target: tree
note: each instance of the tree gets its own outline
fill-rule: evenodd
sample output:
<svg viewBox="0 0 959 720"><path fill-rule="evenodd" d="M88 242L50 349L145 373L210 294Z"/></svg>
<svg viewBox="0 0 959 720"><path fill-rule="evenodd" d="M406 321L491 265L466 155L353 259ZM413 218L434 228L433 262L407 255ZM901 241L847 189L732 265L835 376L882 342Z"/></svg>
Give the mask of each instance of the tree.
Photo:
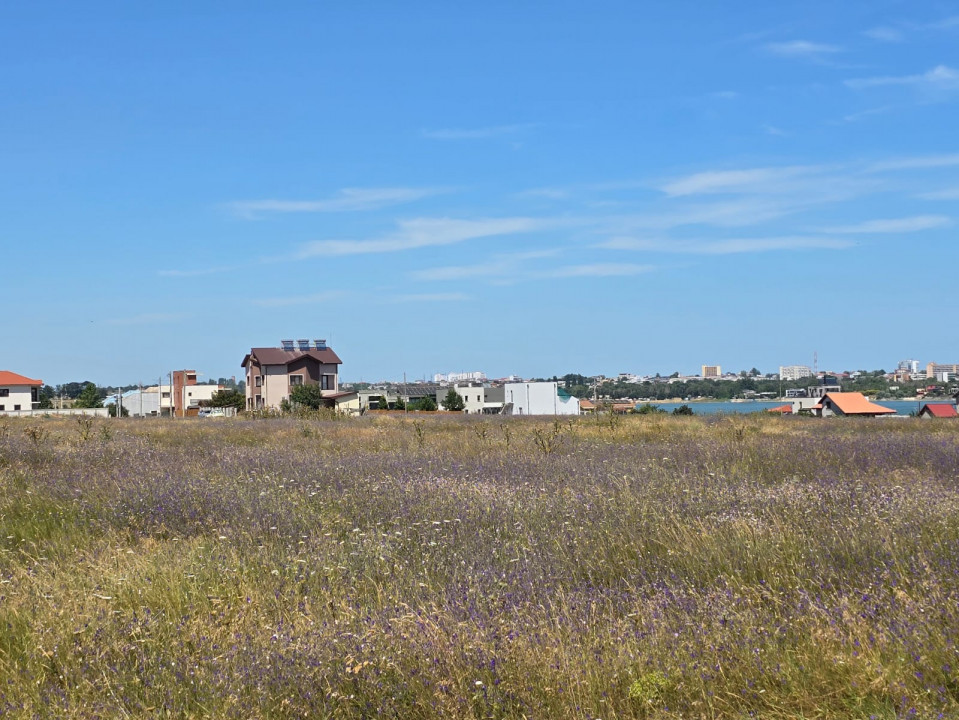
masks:
<svg viewBox="0 0 959 720"><path fill-rule="evenodd" d="M455 389L450 388L446 396L442 402L443 407L448 411L455 412L461 412L465 407L464 399L457 393Z"/></svg>
<svg viewBox="0 0 959 720"><path fill-rule="evenodd" d="M648 403L641 406L637 409L635 411L636 414L647 415L664 414L668 411Z"/></svg>
<svg viewBox="0 0 959 720"><path fill-rule="evenodd" d="M694 412L690 406L683 404L673 410L672 414L682 416L690 416L694 415Z"/></svg>
<svg viewBox="0 0 959 720"><path fill-rule="evenodd" d="M109 405L108 410L110 417L117 417L117 405L114 403ZM121 406L120 411L121 417L129 417L129 411L126 406Z"/></svg>
<svg viewBox="0 0 959 720"><path fill-rule="evenodd" d="M73 404L77 408L98 408L102 407L102 400L96 386L91 382L85 385Z"/></svg>
<svg viewBox="0 0 959 720"><path fill-rule="evenodd" d="M427 395L411 405L411 409L422 411L437 411L437 405L435 399L431 396Z"/></svg>
<svg viewBox="0 0 959 720"><path fill-rule="evenodd" d="M54 408L53 401L56 395L55 389L48 385L43 385L39 393L39 409L50 409Z"/></svg>
<svg viewBox="0 0 959 720"><path fill-rule="evenodd" d="M407 410L406 403L402 396L398 396L394 404L394 410Z"/></svg>
<svg viewBox="0 0 959 720"><path fill-rule="evenodd" d="M296 405L301 405L315 410L325 406L321 387L317 384L307 384L294 386L290 396L292 403Z"/></svg>
<svg viewBox="0 0 959 720"><path fill-rule="evenodd" d="M239 410L244 410L246 402L244 394L232 389L224 389L216 392L211 396L209 403L210 407L233 407Z"/></svg>

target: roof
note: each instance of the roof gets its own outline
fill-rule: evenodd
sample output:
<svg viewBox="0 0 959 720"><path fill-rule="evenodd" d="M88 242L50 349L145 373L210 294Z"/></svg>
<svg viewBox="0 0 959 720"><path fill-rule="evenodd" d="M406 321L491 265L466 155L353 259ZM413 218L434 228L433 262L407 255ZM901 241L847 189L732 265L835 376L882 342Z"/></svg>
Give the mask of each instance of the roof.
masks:
<svg viewBox="0 0 959 720"><path fill-rule="evenodd" d="M942 403L937 403L933 404L927 404L920 410L920 414L927 411L934 417L941 418L948 418L959 417L956 407L950 404Z"/></svg>
<svg viewBox="0 0 959 720"><path fill-rule="evenodd" d="M788 414L792 414L793 409L791 404L787 404L768 409L765 411L771 413Z"/></svg>
<svg viewBox="0 0 959 720"><path fill-rule="evenodd" d="M0 385L15 386L20 385L39 386L43 386L43 381L38 379L32 379L10 371L0 370Z"/></svg>
<svg viewBox="0 0 959 720"><path fill-rule="evenodd" d="M581 409L595 409L595 404L589 400L584 398L579 401Z"/></svg>
<svg viewBox="0 0 959 720"><path fill-rule="evenodd" d="M305 351L296 350L288 351L278 348L270 347L268 348L254 348L244 357L241 367L246 367L251 357L255 357L260 365L287 365L303 357L309 357L323 364L342 364L342 360L329 347L321 350L312 349Z"/></svg>
<svg viewBox="0 0 959 720"><path fill-rule="evenodd" d="M862 393L854 392L840 392L838 393L827 393L817 407L821 407L823 403L827 398L832 401L841 412L845 415L866 415L895 414L895 410L870 402Z"/></svg>

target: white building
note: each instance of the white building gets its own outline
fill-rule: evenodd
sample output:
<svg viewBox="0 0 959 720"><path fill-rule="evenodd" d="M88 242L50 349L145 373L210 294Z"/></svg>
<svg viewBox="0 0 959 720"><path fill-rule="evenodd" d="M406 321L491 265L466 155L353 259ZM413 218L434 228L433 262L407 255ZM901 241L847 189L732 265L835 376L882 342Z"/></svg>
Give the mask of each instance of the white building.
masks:
<svg viewBox="0 0 959 720"><path fill-rule="evenodd" d="M909 373L911 375L917 375L919 372L919 361L914 359L908 359L906 360L902 360L898 363L897 370L901 372Z"/></svg>
<svg viewBox="0 0 959 720"><path fill-rule="evenodd" d="M578 399L572 396L559 386L558 382L525 382L523 383L509 383L504 386L504 400L506 408L512 408L506 411L513 415L580 415L580 405Z"/></svg>
<svg viewBox="0 0 959 720"><path fill-rule="evenodd" d="M0 414L6 414L32 410L39 407L39 391L43 384L42 380L33 379L5 370L0 372Z"/></svg>
<svg viewBox="0 0 959 720"><path fill-rule="evenodd" d="M434 382L450 384L462 383L481 382L485 381L487 377L485 373L477 371L478 372L466 372L460 373L438 374L434 374Z"/></svg>
<svg viewBox="0 0 959 720"><path fill-rule="evenodd" d="M788 381L800 380L801 379L814 376L812 370L809 366L795 365L793 366L781 366L779 369L779 376L781 380Z"/></svg>
<svg viewBox="0 0 959 720"><path fill-rule="evenodd" d="M464 399L464 414L498 414L503 408L505 395L503 387L491 387L476 383L458 384L451 388ZM436 394L437 405L440 407L448 392L439 390Z"/></svg>

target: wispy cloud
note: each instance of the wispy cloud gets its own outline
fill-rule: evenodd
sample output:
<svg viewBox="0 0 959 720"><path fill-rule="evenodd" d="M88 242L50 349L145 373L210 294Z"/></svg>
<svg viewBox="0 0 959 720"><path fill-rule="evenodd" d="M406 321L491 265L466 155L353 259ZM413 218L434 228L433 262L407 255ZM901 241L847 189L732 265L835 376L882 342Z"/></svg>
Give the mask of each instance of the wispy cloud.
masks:
<svg viewBox="0 0 959 720"><path fill-rule="evenodd" d="M887 86L909 86L926 92L937 93L959 91L959 71L945 65L939 65L924 73L911 75L893 76L881 76L849 79L844 82L850 88L859 90Z"/></svg>
<svg viewBox="0 0 959 720"><path fill-rule="evenodd" d="M590 277L605 277L632 276L650 272L654 270L656 266L624 263L599 263L595 264L588 264L564 266L545 271L541 275L542 277L557 278Z"/></svg>
<svg viewBox="0 0 959 720"><path fill-rule="evenodd" d="M792 166L788 167L771 167L734 170L709 171L697 173L668 182L659 188L669 196L681 196L701 194L732 193L752 192L757 193L773 193L789 191L791 181L820 173L825 169L820 166Z"/></svg>
<svg viewBox="0 0 959 720"><path fill-rule="evenodd" d="M741 238L710 240L651 239L624 237L613 238L595 246L604 249L704 255L716 255L821 249L839 250L850 247L854 244L849 240L817 236L784 236L776 237Z"/></svg>
<svg viewBox="0 0 959 720"><path fill-rule="evenodd" d="M495 256L491 259L483 262L464 265L437 267L414 271L411 275L412 279L428 281L452 281L473 278L510 278L520 274L525 263L531 260L541 259L558 255L558 250L553 249Z"/></svg>
<svg viewBox="0 0 959 720"><path fill-rule="evenodd" d="M842 234L870 234L903 233L915 232L943 227L953 224L950 217L939 215L925 215L904 218L871 220L852 225L833 227L824 229L825 233Z"/></svg>
<svg viewBox="0 0 959 720"><path fill-rule="evenodd" d="M398 231L384 237L368 240L322 240L305 244L297 254L298 259L320 256L339 256L396 252L426 247L450 245L473 239L488 237L519 234L540 230L550 225L552 221L525 217L467 220L444 218L424 218L400 221Z"/></svg>
<svg viewBox="0 0 959 720"><path fill-rule="evenodd" d="M902 30L893 27L883 26L866 29L862 34L874 40L882 42L895 43L902 42L904 38Z"/></svg>
<svg viewBox="0 0 959 720"><path fill-rule="evenodd" d="M936 155L905 157L877 162L866 168L871 172L878 172L917 169L926 169L959 166L959 153L948 153Z"/></svg>
<svg viewBox="0 0 959 720"><path fill-rule="evenodd" d="M764 124L762 128L765 134L778 137L788 137L789 133L775 126L768 124Z"/></svg>
<svg viewBox="0 0 959 720"><path fill-rule="evenodd" d="M253 304L262 307L272 308L305 305L319 305L333 301L342 299L347 295L346 291L332 290L319 293L304 295L255 299L250 301Z"/></svg>
<svg viewBox="0 0 959 720"><path fill-rule="evenodd" d="M460 302L472 299L465 293L454 292L452 293L431 293L411 294L395 296L391 300L395 302Z"/></svg>
<svg viewBox="0 0 959 720"><path fill-rule="evenodd" d="M766 43L763 48L766 52L780 57L800 59L809 61L820 62L833 55L842 52L842 48L838 46L802 40L794 40L794 41Z"/></svg>
<svg viewBox="0 0 959 720"><path fill-rule="evenodd" d="M925 200L959 200L959 187L955 187L942 190L918 194L916 197Z"/></svg>
<svg viewBox="0 0 959 720"><path fill-rule="evenodd" d="M109 319L105 324L117 326L133 326L168 323L183 320L189 316L185 313L145 313L129 317Z"/></svg>
<svg viewBox="0 0 959 720"><path fill-rule="evenodd" d="M442 140L468 140L485 139L522 133L538 127L541 123L524 123L508 125L489 126L474 128L460 128L426 129L422 130L422 136L429 139Z"/></svg>
<svg viewBox="0 0 959 720"><path fill-rule="evenodd" d="M228 266L215 266L204 268L200 268L185 270L170 269L157 271L157 275L161 277L186 278L199 277L233 271L238 269L242 266L236 265Z"/></svg>
<svg viewBox="0 0 959 720"><path fill-rule="evenodd" d="M314 200L290 200L270 199L251 201L240 201L231 203L227 206L236 214L247 219L253 219L265 213L321 213L367 211L411 202L450 191L444 188L411 188L396 187L392 188L344 188L330 198Z"/></svg>

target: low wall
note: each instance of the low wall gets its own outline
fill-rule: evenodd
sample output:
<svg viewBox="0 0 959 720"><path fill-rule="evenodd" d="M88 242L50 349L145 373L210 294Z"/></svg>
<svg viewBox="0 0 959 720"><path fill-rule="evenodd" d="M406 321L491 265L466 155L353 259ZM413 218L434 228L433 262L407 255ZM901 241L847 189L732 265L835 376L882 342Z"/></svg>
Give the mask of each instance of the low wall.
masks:
<svg viewBox="0 0 959 720"><path fill-rule="evenodd" d="M0 416L17 417L69 416L76 415L87 415L97 417L109 417L109 408L66 408L64 409L44 409L0 412Z"/></svg>

